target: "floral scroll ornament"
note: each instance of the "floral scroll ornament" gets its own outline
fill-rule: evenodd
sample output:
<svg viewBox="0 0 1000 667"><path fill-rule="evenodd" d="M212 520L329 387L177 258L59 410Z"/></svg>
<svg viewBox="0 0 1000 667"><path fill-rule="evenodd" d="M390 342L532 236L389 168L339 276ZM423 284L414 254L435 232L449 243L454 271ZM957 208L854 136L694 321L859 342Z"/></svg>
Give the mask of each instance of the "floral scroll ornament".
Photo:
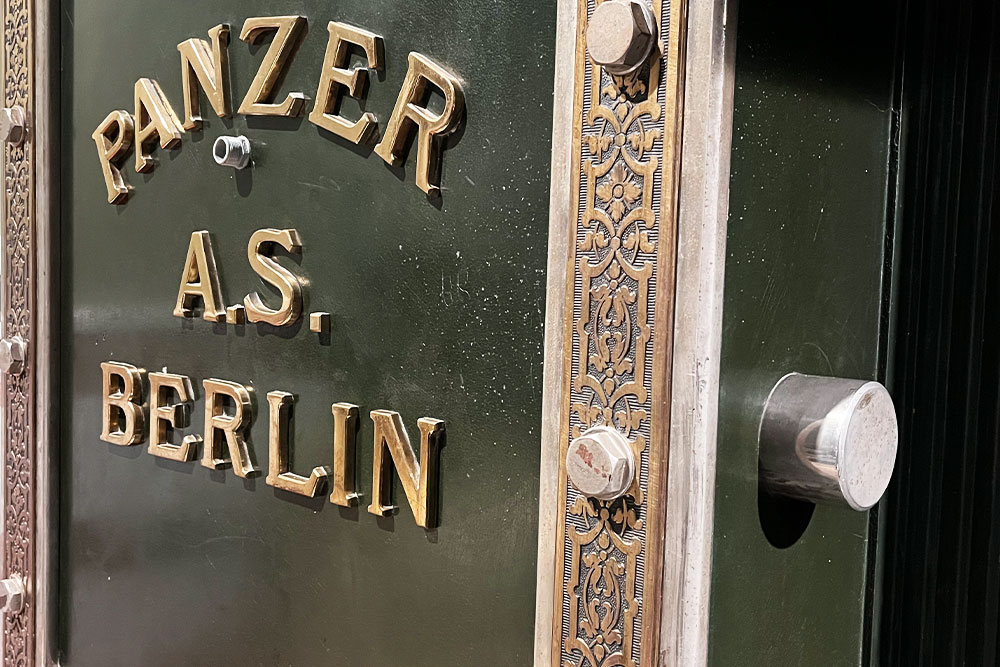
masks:
<svg viewBox="0 0 1000 667"><path fill-rule="evenodd" d="M649 90L654 88L659 69L649 67L623 77L611 76L591 64L595 85L601 87L586 115L584 146L590 158L581 162L586 197L577 237L577 269L582 279L581 304L575 329L580 353L573 384L571 438L600 423L613 426L630 440L639 470L648 443L642 430L651 412L646 384L647 352L651 337L651 288L656 247L655 234L657 219L653 206L653 184L660 160L653 150L663 131L654 126L663 111ZM642 603L638 566L644 543L644 495L637 478L624 497L611 501L593 500L577 494L568 512L578 520L566 522L569 541L569 627L564 646L563 667L636 667L635 636Z"/></svg>

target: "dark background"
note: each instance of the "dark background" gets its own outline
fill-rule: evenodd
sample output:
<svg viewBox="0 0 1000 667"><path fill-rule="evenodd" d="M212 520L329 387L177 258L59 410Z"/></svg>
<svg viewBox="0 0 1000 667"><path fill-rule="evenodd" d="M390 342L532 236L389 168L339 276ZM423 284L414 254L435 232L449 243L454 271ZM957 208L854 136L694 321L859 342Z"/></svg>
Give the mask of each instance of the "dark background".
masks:
<svg viewBox="0 0 1000 667"><path fill-rule="evenodd" d="M533 634L542 353L555 4L358 1L176 2L68 0L62 3L62 377L60 641L66 665L390 665L531 664ZM413 182L414 146L403 169L391 169L366 149L352 148L303 119L217 119L203 99L206 126L173 151L155 150L159 165L150 175L136 175L131 155L123 169L134 190L126 206L109 206L91 132L112 108L132 110L134 81L144 76L156 79L182 116L179 43L223 22L230 24L233 107L237 108L264 52L237 39L245 17L298 13L309 17L309 32L278 95L297 89L314 98L330 20L349 22L385 36L385 76L373 77L366 106L386 122L403 79L409 50L424 52L464 80L468 117L443 157L442 199L430 202ZM266 391L295 392L292 470L301 473L332 461L332 402L352 402L361 406L357 474L362 506L344 511L322 498L311 501L193 463L175 463L100 441L100 367L108 359L191 376L197 395L190 433L203 431L202 380L214 376L255 387L257 415L250 439L260 468L267 465ZM246 261L250 233L262 227L298 228L304 245L300 266L282 259L307 281L303 323L287 329L225 326L171 316L191 231L210 230L227 305L262 287ZM447 421L447 443L441 454L440 528L427 532L416 526L397 480L398 515L381 520L365 512L371 488L372 430L368 412L376 407L399 411L417 447L416 419L426 415ZM238 174L213 162L210 149L217 135L243 133L253 142L254 167ZM308 312L332 312L329 341L308 332ZM344 114L357 117L358 103L347 100Z"/></svg>

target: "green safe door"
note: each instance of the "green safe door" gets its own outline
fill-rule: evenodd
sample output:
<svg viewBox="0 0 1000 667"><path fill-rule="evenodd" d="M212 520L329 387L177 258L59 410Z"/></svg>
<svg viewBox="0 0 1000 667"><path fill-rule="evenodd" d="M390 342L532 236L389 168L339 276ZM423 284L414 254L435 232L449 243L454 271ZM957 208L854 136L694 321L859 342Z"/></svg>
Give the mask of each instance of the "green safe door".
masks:
<svg viewBox="0 0 1000 667"><path fill-rule="evenodd" d="M371 2L163 2L119 1L61 3L61 402L58 643L65 665L415 665L530 664L534 628L542 355L555 3ZM186 107L180 43L198 38L194 59L213 59L211 28L229 25L228 55L233 117L220 119L202 85L194 86L204 123L164 149L165 133L140 141L145 127L168 127L167 104L182 124ZM355 121L367 111L377 118L378 130L359 144L311 122L327 57L326 63L371 71L355 90L339 85L340 101L320 110ZM98 148L114 147L124 128L113 124L95 141L95 131L114 109L134 115L136 83L148 78L132 145L109 160L129 190L124 202L110 205ZM455 114L424 146L421 124L403 117L392 145L402 162L393 167L372 148L392 133L392 115L409 85L409 107L432 119ZM356 503L331 503L337 469L335 435L356 469ZM250 142L250 164L242 170L216 163L217 138L243 136ZM347 42L331 62L332 21L381 37L372 53ZM219 285L216 322L205 318L205 298L181 298L191 317L174 314L182 284L212 296L212 258ZM242 437L255 475L239 476L241 464L205 467L204 448L220 460L233 458L228 438ZM174 389L163 388L159 412L150 411L150 381L172 376L190 379L189 402ZM390 482L392 512L372 514L377 455ZM282 275L301 290L300 311L286 324L264 321L296 299L280 290ZM269 450L272 419L277 443L287 446L283 480L298 493L267 482L277 463ZM151 455L147 448L160 438L175 446L191 442L191 461ZM444 421L431 436L441 448L422 448L421 418ZM334 468L314 498L306 479L318 465ZM457 84L465 102L457 105L426 71ZM357 419L335 424L335 403L357 405ZM437 195L418 188L424 150ZM282 104L302 109L284 117L245 104ZM398 413L377 438L371 411ZM136 151L149 152L155 168L137 173ZM207 398L215 429L204 444ZM430 507L427 529L417 524L419 507ZM241 411L250 426L226 432ZM407 447L400 425L417 460L399 463ZM412 471L413 489L401 482Z"/></svg>

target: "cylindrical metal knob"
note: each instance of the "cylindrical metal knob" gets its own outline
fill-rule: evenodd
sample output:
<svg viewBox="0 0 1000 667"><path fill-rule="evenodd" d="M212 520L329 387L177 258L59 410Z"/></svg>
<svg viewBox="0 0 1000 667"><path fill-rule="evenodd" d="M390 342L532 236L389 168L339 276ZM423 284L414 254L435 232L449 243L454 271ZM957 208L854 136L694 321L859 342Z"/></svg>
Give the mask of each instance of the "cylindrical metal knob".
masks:
<svg viewBox="0 0 1000 667"><path fill-rule="evenodd" d="M878 382L804 375L793 373L782 378L773 388L765 406L759 433L759 470L761 483L770 493L811 501L830 500L845 503L855 510L865 510L877 503L886 490L893 471L898 441L898 429L894 405L886 389Z"/></svg>
<svg viewBox="0 0 1000 667"><path fill-rule="evenodd" d="M646 61L656 41L656 24L652 13L645 4L636 0L606 0L597 6L590 19L586 34L587 51L595 63L604 67L610 74L625 75L637 69Z"/></svg>
<svg viewBox="0 0 1000 667"><path fill-rule="evenodd" d="M580 436L571 441L566 456L566 469L570 482L584 495L603 500L613 500L624 495L631 485L635 475L635 457L628 440L614 428L603 426L597 426L589 429Z"/></svg>
<svg viewBox="0 0 1000 667"><path fill-rule="evenodd" d="M16 105L12 107L6 107L0 108L0 137L3 141L17 146L25 140L27 123L25 111L23 107Z"/></svg>
<svg viewBox="0 0 1000 667"><path fill-rule="evenodd" d="M20 374L23 370L25 365L27 353L27 346L25 341L19 336L12 336L14 337L0 339L0 370L11 375L15 375Z"/></svg>
<svg viewBox="0 0 1000 667"><path fill-rule="evenodd" d="M15 575L10 578L0 580L0 612L5 613L17 613L23 608L25 592L23 581L19 575Z"/></svg>
<svg viewBox="0 0 1000 667"><path fill-rule="evenodd" d="M246 167L250 161L251 146L249 140L244 136L220 136L213 145L213 156L217 164L232 167L238 170Z"/></svg>

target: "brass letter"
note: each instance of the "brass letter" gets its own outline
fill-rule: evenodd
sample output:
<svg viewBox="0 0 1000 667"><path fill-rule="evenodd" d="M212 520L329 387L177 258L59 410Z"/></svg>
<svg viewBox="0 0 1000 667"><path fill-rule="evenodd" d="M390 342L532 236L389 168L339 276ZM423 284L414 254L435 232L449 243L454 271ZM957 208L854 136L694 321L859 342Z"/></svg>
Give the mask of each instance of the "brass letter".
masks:
<svg viewBox="0 0 1000 667"><path fill-rule="evenodd" d="M225 320L226 313L222 305L221 292L211 240L207 231L201 230L192 233L181 279L179 291L173 312L175 317L193 317L193 307L195 299L200 298L204 301L203 318L209 321L218 322Z"/></svg>
<svg viewBox="0 0 1000 667"><path fill-rule="evenodd" d="M399 165L405 156L401 152L413 127L417 128L416 184L426 193L437 193L439 184L441 147L439 139L455 130L461 117L464 106L464 96L459 80L437 64L419 53L411 52L408 58L409 63L408 70L382 140L373 151L391 165ZM443 112L436 115L420 105L428 83L434 85L443 93L445 100Z"/></svg>
<svg viewBox="0 0 1000 667"><path fill-rule="evenodd" d="M401 482L417 524L425 528L432 528L436 522L436 513L438 449L444 430L444 422L438 419L422 418L417 421L421 436L421 457L418 463L399 414L389 410L373 410L370 415L375 428L374 443L373 482L372 501L368 508L369 512L376 515L387 515L394 509L394 505L385 503L391 498L391 473L394 465L398 471ZM390 454L391 459L386 459L385 452Z"/></svg>
<svg viewBox="0 0 1000 667"><path fill-rule="evenodd" d="M258 292L253 292L245 297L244 302L247 320L251 322L265 322L275 326L284 326L297 320L300 316L302 303L300 282L294 274L267 255L265 245L278 244L291 253L300 253L302 248L300 237L295 229L280 230L268 228L256 231L251 237L248 246L248 257L251 267L264 281L275 286L281 293L282 303L279 309L275 310L266 306Z"/></svg>
<svg viewBox="0 0 1000 667"><path fill-rule="evenodd" d="M209 29L208 34L212 40L211 45L205 40L193 38L187 40L178 45L181 61L185 116L184 129L193 130L201 127L202 119L200 108L199 87L204 91L216 114L221 118L229 118L232 114L231 90L229 76L228 48L230 33L229 25L221 24Z"/></svg>
<svg viewBox="0 0 1000 667"><path fill-rule="evenodd" d="M316 497L322 485L330 474L330 468L326 466L315 466L308 478L289 471L288 413L294 399L292 393L273 391L267 394L269 409L269 471L265 481L268 485L303 496Z"/></svg>
<svg viewBox="0 0 1000 667"><path fill-rule="evenodd" d="M251 84L248 91L239 108L238 113L246 115L254 115L294 117L300 115L305 102L305 95L299 91L291 93L279 105L272 102L277 86L298 49L304 36L307 24L306 18L302 16L251 17L245 21L239 39L255 45L268 33L276 31L270 47L265 54L260 67Z"/></svg>
<svg viewBox="0 0 1000 667"><path fill-rule="evenodd" d="M109 113L96 129L92 136L96 144L108 195L108 202L112 204L124 203L127 199L129 191L119 168L115 163L125 155L132 144L134 128L133 120L128 113L122 110L116 110Z"/></svg>
<svg viewBox="0 0 1000 667"><path fill-rule="evenodd" d="M175 148L181 141L182 126L178 118L157 82L147 78L140 78L134 86L135 122L135 137L136 171L141 173L151 171L155 166L155 162L146 151L146 146L159 136L161 149Z"/></svg>
<svg viewBox="0 0 1000 667"><path fill-rule="evenodd" d="M128 446L140 443L144 440L144 416L142 406L141 388L143 371L130 364L117 362L102 362L101 366L102 372L102 432L100 436L103 441L120 446ZM113 382L112 377L119 378L121 382Z"/></svg>
<svg viewBox="0 0 1000 667"><path fill-rule="evenodd" d="M203 381L205 400L205 433L201 464L207 468L218 469L232 463L237 476L245 478L259 472L253 463L244 433L252 421L252 406L249 392L246 387L237 383L223 380L209 379ZM234 415L226 415L221 400L222 395L235 401ZM229 456L225 456L224 449L228 446Z"/></svg>
<svg viewBox="0 0 1000 667"><path fill-rule="evenodd" d="M353 506L357 501L358 495L355 491L355 445L356 421L358 417L358 406L346 403L337 403L332 405L332 411L334 418L334 465L333 486L330 498L331 503L346 507Z"/></svg>
<svg viewBox="0 0 1000 667"><path fill-rule="evenodd" d="M151 427L151 434L148 452L156 456L172 460L185 462L195 459L195 448L203 439L198 435L185 435L180 445L171 444L168 439L168 429L186 427L189 423L189 412L193 399L193 388L189 377L177 374L153 372L148 374ZM177 392L178 403L168 403L168 393L171 389Z"/></svg>
<svg viewBox="0 0 1000 667"><path fill-rule="evenodd" d="M328 25L329 38L314 107L308 118L311 122L356 144L366 140L376 126L376 116L367 111L356 121L352 121L335 112L340 100L342 86L353 97L358 97L364 90L367 80L368 70L360 67L345 69L348 62L348 46L353 43L364 50L369 69L382 70L384 49L381 37L362 29L331 21Z"/></svg>

